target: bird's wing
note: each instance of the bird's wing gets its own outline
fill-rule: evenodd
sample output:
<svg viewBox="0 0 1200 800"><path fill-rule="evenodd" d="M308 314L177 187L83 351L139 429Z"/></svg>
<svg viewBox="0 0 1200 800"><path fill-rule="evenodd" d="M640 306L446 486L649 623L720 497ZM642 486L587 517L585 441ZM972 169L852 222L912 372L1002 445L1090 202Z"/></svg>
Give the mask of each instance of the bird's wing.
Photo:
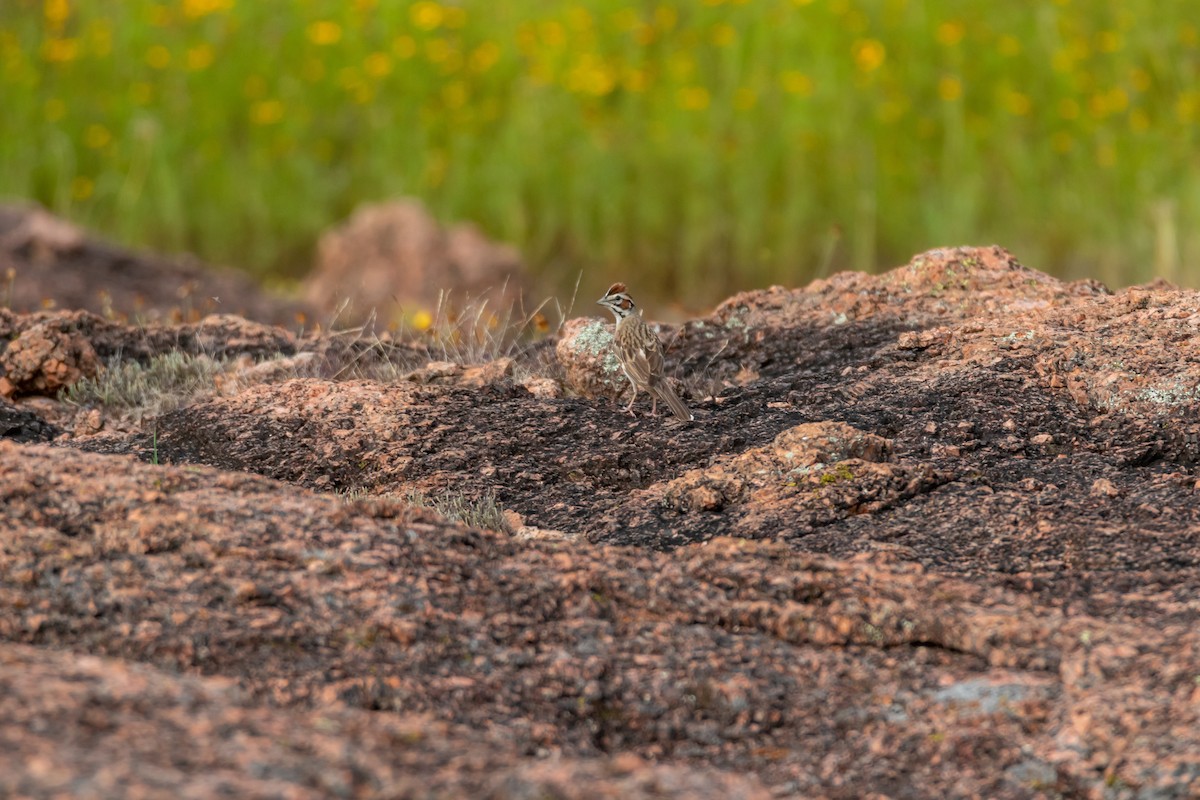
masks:
<svg viewBox="0 0 1200 800"><path fill-rule="evenodd" d="M648 357L646 350L639 345L628 349L625 354L624 366L631 379L642 388L650 385L651 377L654 373L652 359ZM661 353L658 360L661 368Z"/></svg>

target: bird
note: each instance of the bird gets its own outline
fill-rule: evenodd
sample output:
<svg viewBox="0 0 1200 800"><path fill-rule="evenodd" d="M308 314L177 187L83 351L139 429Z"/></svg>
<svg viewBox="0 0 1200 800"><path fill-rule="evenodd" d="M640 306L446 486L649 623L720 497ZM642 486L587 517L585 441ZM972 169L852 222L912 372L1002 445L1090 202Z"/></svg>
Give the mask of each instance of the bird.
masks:
<svg viewBox="0 0 1200 800"><path fill-rule="evenodd" d="M625 410L632 415L632 409L639 390L645 390L652 397L652 415L656 414L658 400L663 400L677 418L687 421L695 419L662 372L664 357L661 342L645 321L629 295L625 283L613 283L597 303L607 308L613 313L616 325L614 339L616 353L622 369L633 388L634 394Z"/></svg>

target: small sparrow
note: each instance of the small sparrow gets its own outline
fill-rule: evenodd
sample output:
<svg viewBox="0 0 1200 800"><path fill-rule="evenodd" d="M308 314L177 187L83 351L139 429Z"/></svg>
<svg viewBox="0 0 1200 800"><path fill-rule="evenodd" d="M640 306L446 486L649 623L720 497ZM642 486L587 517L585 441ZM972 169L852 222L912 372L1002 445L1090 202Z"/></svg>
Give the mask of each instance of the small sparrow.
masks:
<svg viewBox="0 0 1200 800"><path fill-rule="evenodd" d="M632 408L639 390L644 390L652 396L652 415L656 414L657 403L660 398L668 405L674 415L681 420L694 420L693 416L674 390L663 372L663 349L657 335L648 326L627 292L624 283L614 283L597 303L607 308L613 313L616 323L614 339L616 352L623 371L633 387L634 394L625 410L632 415Z"/></svg>

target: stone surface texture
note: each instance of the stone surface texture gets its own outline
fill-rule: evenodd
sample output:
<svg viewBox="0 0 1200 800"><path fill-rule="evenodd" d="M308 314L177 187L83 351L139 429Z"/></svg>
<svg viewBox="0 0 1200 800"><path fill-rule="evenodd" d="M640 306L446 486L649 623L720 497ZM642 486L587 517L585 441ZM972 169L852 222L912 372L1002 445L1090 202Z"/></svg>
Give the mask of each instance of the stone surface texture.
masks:
<svg viewBox="0 0 1200 800"><path fill-rule="evenodd" d="M222 351L240 367L193 402L133 426L113 424L114 409L63 407L35 386L0 404L0 794L28 796L638 798L1167 798L1200 797L1200 293L1159 284L1113 291L1093 282L1065 283L1024 267L999 247L934 250L885 275L840 274L803 288L745 292L672 332L667 362L689 390L695 423L651 416L644 397L631 418L589 372L606 351L583 354L580 337L598 321L570 322L560 335L475 363L452 363L419 343L286 334L233 319L137 329L81 313L0 314L0 349L52 322L102 357L148 358L174 346ZM413 504L413 492L501 502L504 530L472 528Z"/></svg>

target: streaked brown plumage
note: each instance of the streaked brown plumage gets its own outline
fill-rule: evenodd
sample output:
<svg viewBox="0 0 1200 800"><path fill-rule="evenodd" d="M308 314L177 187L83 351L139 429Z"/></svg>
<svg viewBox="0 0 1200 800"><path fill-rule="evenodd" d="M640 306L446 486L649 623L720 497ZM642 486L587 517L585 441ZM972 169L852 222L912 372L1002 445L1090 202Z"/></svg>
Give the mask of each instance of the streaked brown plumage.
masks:
<svg viewBox="0 0 1200 800"><path fill-rule="evenodd" d="M656 414L657 402L661 399L666 403L676 417L682 420L690 420L694 418L664 375L662 346L657 336L646 323L630 297L623 283L614 283L598 303L613 312L616 323L614 340L617 354L623 370L632 385L634 393L626 409L630 414L639 389L650 393L652 400L652 414Z"/></svg>

